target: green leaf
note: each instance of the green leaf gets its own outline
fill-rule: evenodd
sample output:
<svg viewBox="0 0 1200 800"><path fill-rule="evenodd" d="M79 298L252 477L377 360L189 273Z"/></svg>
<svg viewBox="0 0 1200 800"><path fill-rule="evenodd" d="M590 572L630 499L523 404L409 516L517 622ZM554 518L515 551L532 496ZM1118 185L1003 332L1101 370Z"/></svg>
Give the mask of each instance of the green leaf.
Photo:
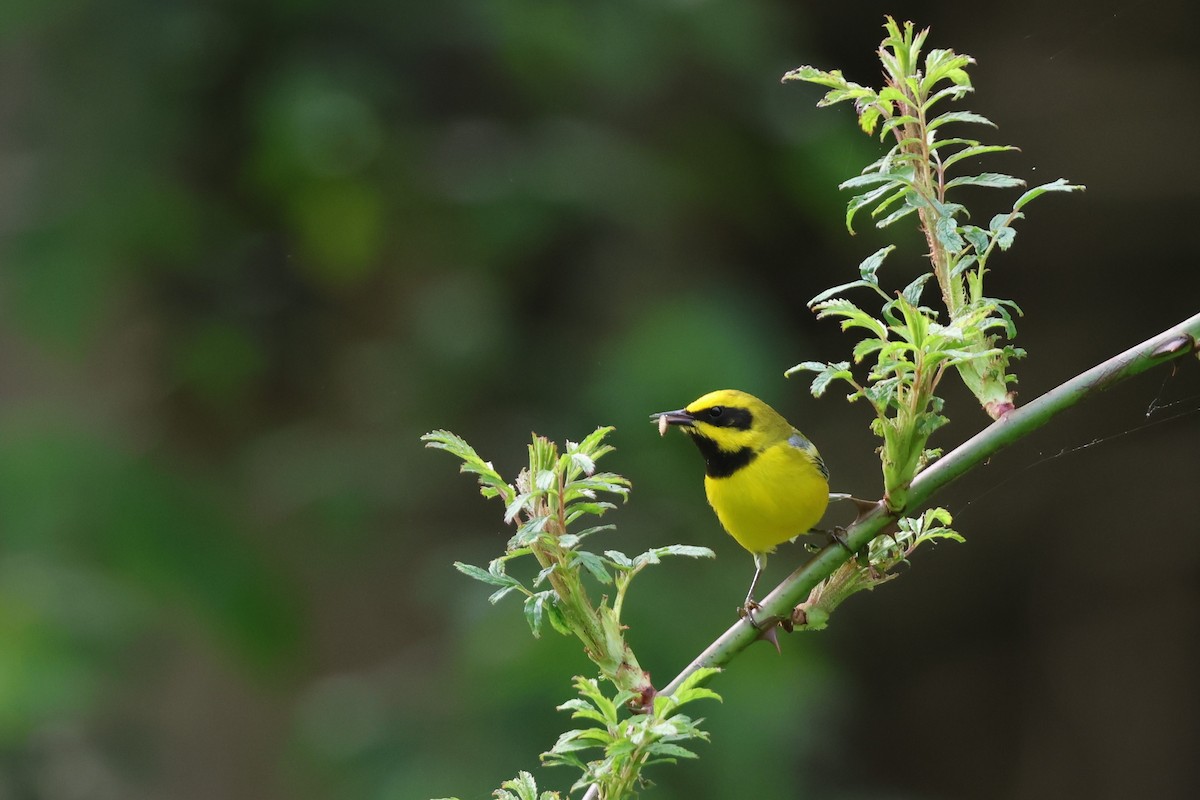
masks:
<svg viewBox="0 0 1200 800"><path fill-rule="evenodd" d="M943 114L935 118L927 124L927 129L931 131L949 123L971 123L987 125L993 127L998 127L991 120L979 114L968 111L951 111Z"/></svg>
<svg viewBox="0 0 1200 800"><path fill-rule="evenodd" d="M890 253L896 249L896 245L888 245L876 251L861 262L859 266L860 274L863 281L872 285L878 285L876 274L883 262Z"/></svg>
<svg viewBox="0 0 1200 800"><path fill-rule="evenodd" d="M548 596L549 592L542 592L526 597L523 608L525 617L534 637L540 639L541 628L544 617L545 606L548 601L553 602Z"/></svg>
<svg viewBox="0 0 1200 800"><path fill-rule="evenodd" d="M524 492L519 494L510 502L506 508L504 518L505 523L511 523L522 510L526 504L534 495L529 492Z"/></svg>
<svg viewBox="0 0 1200 800"><path fill-rule="evenodd" d="M576 467L585 475L589 475L593 474L596 468L594 460L586 454L581 452L574 452L568 456Z"/></svg>
<svg viewBox="0 0 1200 800"><path fill-rule="evenodd" d="M973 91L973 86L957 86L945 87L929 97L922 106L922 109L927 112L935 105L942 100L948 97L955 101L961 100L967 94ZM962 75L966 75L965 71Z"/></svg>
<svg viewBox="0 0 1200 800"><path fill-rule="evenodd" d="M969 185L993 188L1010 188L1025 185L1025 181L1012 176L998 173L982 173L974 176L963 176L950 180L946 185L947 190L958 186Z"/></svg>
<svg viewBox="0 0 1200 800"><path fill-rule="evenodd" d="M882 214L897 202L902 200L908 203L910 196L916 195L916 191L908 187L901 187L889 196L879 202L871 212L872 217L877 217Z"/></svg>
<svg viewBox="0 0 1200 800"><path fill-rule="evenodd" d="M849 362L837 362L839 363L825 365L825 368L814 377L810 390L814 397L821 397L832 382L838 379L852 381L853 377L849 369Z"/></svg>
<svg viewBox="0 0 1200 800"><path fill-rule="evenodd" d="M606 585L612 583L612 578L602 558L596 554L586 551L579 550L572 552L572 558L570 562L572 566L577 562L583 566L589 572L601 583Z"/></svg>
<svg viewBox="0 0 1200 800"><path fill-rule="evenodd" d="M807 302L810 308L836 295L840 294L844 291L855 288L878 288L877 284L863 280L858 280L839 285L826 290L816 296Z"/></svg>
<svg viewBox="0 0 1200 800"><path fill-rule="evenodd" d="M919 119L911 114L905 114L892 117L886 121L880 128L880 137L881 139L897 127L907 124L919 125Z"/></svg>
<svg viewBox="0 0 1200 800"><path fill-rule="evenodd" d="M906 199L906 204L877 222L876 227L880 229L884 228L904 217L918 210L919 206L909 203Z"/></svg>
<svg viewBox="0 0 1200 800"><path fill-rule="evenodd" d="M615 525L609 524L593 526L569 535L574 537L574 540L567 540L567 536L560 537L560 543L564 543L564 546L574 547L574 541L581 540L596 533L608 530L615 530ZM568 524L573 518L569 512L568 518ZM569 541L569 544L565 543Z"/></svg>
<svg viewBox="0 0 1200 800"><path fill-rule="evenodd" d="M614 550L605 550L604 554L616 567L629 568L633 567L633 562L627 555L620 551Z"/></svg>
<svg viewBox="0 0 1200 800"><path fill-rule="evenodd" d="M903 289L901 295L913 306L919 306L921 296L925 283L933 277L933 272L928 272L919 276Z"/></svg>
<svg viewBox="0 0 1200 800"><path fill-rule="evenodd" d="M614 504L604 501L599 501L595 502L572 502L570 506L566 519L567 523L569 524L584 514L590 514L598 516L602 515L606 511L615 508ZM570 493L569 499L573 499L577 496L583 495L584 490ZM606 528L610 528L614 526L600 526L599 528L587 530L591 531Z"/></svg>
<svg viewBox="0 0 1200 800"><path fill-rule="evenodd" d="M801 371L812 371L819 372L825 369L828 365L824 362L812 361L807 361L793 366L785 371L785 377L789 377L794 374Z"/></svg>
<svg viewBox="0 0 1200 800"><path fill-rule="evenodd" d="M1063 177L1049 183L1034 188L1027 191L1014 203L1013 210L1018 211L1029 202L1047 192L1063 192L1082 191L1086 188L1082 185L1077 185L1069 184Z"/></svg>
<svg viewBox="0 0 1200 800"><path fill-rule="evenodd" d="M976 264L978 261L977 255L966 255L959 259L954 265L950 273L952 277L957 277Z"/></svg>
<svg viewBox="0 0 1200 800"><path fill-rule="evenodd" d="M789 71L781 78L782 82L799 80L833 88L844 88L850 85L839 70L824 71L812 66L805 65Z"/></svg>
<svg viewBox="0 0 1200 800"><path fill-rule="evenodd" d="M485 583L497 586L507 586L520 585L519 581L512 577L504 574L498 574L490 572L479 567L461 562L454 562L453 566L465 575Z"/></svg>
<svg viewBox="0 0 1200 800"><path fill-rule="evenodd" d="M853 359L855 363L860 363L865 356L880 349L885 345L885 341L874 337L861 340L856 344L853 350Z"/></svg>
<svg viewBox="0 0 1200 800"><path fill-rule="evenodd" d="M862 107L859 113L859 126L866 134L871 135L883 111L877 104L869 104Z"/></svg>
<svg viewBox="0 0 1200 800"><path fill-rule="evenodd" d="M965 247L966 241L959 235L955 218L949 215L939 217L935 225L935 236L949 251L956 252Z"/></svg>
<svg viewBox="0 0 1200 800"><path fill-rule="evenodd" d="M874 91L851 83L848 88L836 88L829 91L818 103L817 107L826 107L849 100L858 101L869 101L875 97Z"/></svg>
<svg viewBox="0 0 1200 800"><path fill-rule="evenodd" d="M1020 150L1017 147L1008 145L984 145L976 143L971 146L966 147L945 158L943 162L943 167L947 169L954 164L964 159L997 152L1013 151Z"/></svg>
<svg viewBox="0 0 1200 800"><path fill-rule="evenodd" d="M695 558L715 558L715 554L710 548L686 545L670 545L651 549L635 557L633 561L634 566L640 566L659 563L661 557L671 555Z"/></svg>
<svg viewBox="0 0 1200 800"><path fill-rule="evenodd" d="M881 89L879 93L880 100L893 103L897 105L904 106L912 105L909 97L895 87L889 85Z"/></svg>
<svg viewBox="0 0 1200 800"><path fill-rule="evenodd" d="M682 705L691 700L702 696L720 700L721 699L705 689L703 695L696 694L696 690L711 677L721 672L720 668L710 667L704 667L696 670L684 679L674 694L677 705Z"/></svg>
<svg viewBox="0 0 1200 800"><path fill-rule="evenodd" d="M648 753L657 761L668 763L674 763L674 759L679 758L689 758L693 759L698 758L697 754L681 746L666 742L656 742L647 748Z"/></svg>
<svg viewBox="0 0 1200 800"><path fill-rule="evenodd" d="M493 593L487 598L489 603L494 605L505 596L518 588L519 584L517 585L511 585L500 589Z"/></svg>
<svg viewBox="0 0 1200 800"><path fill-rule="evenodd" d="M860 209L873 203L893 189L893 185L886 183L865 193L854 196L849 202L847 206L847 211L845 220L848 232L853 233L852 223L853 218Z"/></svg>
<svg viewBox="0 0 1200 800"><path fill-rule="evenodd" d="M841 329L846 330L852 327L859 327L864 328L880 338L886 338L886 332L883 324L848 300L840 297L819 303L814 306L818 319L824 319L830 317L842 317Z"/></svg>
<svg viewBox="0 0 1200 800"><path fill-rule="evenodd" d="M853 177L839 184L838 188L842 190L851 189L867 186L874 186L881 183L891 184L895 183L912 184L911 170L902 176L900 169L896 171L884 173L874 172Z"/></svg>

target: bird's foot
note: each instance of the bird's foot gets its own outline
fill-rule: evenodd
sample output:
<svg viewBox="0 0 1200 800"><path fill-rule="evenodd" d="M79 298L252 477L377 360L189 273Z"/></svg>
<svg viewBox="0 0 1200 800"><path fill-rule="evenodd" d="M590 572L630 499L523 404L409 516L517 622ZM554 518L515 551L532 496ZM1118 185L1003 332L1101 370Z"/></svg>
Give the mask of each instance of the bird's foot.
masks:
<svg viewBox="0 0 1200 800"><path fill-rule="evenodd" d="M762 630L762 627L755 618L754 613L756 611L761 610L761 605L751 598L747 598L743 606L739 607L737 612L739 617L748 619L751 625L757 629Z"/></svg>
<svg viewBox="0 0 1200 800"><path fill-rule="evenodd" d="M752 599L746 602L743 606L738 608L738 616L748 620L753 627L760 631L766 631L772 629L782 622L786 619L777 615L773 615L766 617L756 617L754 612L761 611L761 605Z"/></svg>

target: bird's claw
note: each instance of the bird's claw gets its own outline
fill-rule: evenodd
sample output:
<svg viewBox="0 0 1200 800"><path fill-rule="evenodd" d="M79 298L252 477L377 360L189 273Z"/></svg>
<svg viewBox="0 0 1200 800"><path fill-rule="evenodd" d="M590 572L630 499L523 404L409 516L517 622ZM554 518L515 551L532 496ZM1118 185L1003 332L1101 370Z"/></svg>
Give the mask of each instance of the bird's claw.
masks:
<svg viewBox="0 0 1200 800"><path fill-rule="evenodd" d="M773 615L763 618L756 618L754 612L761 610L761 605L753 600L748 600L743 606L738 609L738 616L748 620L753 627L761 632L765 632L774 628L784 621L784 618L777 615Z"/></svg>
<svg viewBox="0 0 1200 800"><path fill-rule="evenodd" d="M853 557L856 553L850 548L846 540L846 535L847 531L845 527L841 526L834 526L831 530L823 531L829 538L831 542L840 545L848 553Z"/></svg>

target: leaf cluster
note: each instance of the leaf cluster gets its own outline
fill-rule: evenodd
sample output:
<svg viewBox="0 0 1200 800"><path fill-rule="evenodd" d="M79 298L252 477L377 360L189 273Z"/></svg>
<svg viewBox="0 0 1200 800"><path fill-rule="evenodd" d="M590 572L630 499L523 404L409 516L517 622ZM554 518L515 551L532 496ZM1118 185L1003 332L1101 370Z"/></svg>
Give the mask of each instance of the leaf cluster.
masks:
<svg viewBox="0 0 1200 800"><path fill-rule="evenodd" d="M809 303L820 318L840 319L843 330L856 329L862 333L852 352L854 365L872 359L865 381L856 379L850 362L802 363L788 371L814 370L813 395L822 395L835 380L851 386L850 400L867 399L877 415L871 429L882 438L881 457L889 507L902 509L906 488L919 469L937 452L924 447L930 435L947 421L936 388L949 369L956 372L990 415L998 418L1013 407L1011 362L1025 353L1011 344L1021 310L1013 301L989 296L984 289L989 257L1012 246L1025 206L1045 193L1081 189L1061 179L1024 191L1006 212L993 215L985 228L971 223L967 207L956 199L960 186L1007 189L1024 186L1024 180L995 171L957 173L978 158L1015 150L1013 145L988 143L968 136L942 137L947 126L996 126L985 117L972 111L944 108L974 91L967 69L975 59L946 49L923 50L929 32L887 17L879 55L884 71L884 85L876 90L848 80L840 71L804 66L785 74L784 79L814 83L828 89L818 106L853 102L862 131L893 142L883 155L840 186L855 193L847 205L846 226L852 233L855 216L867 209L879 228L914 217L928 244L931 268L894 295L883 290L876 273L896 245L885 246L861 261L858 279L821 292ZM881 311L872 314L844 295L865 288L881 296ZM922 289L931 282L940 287L941 309L921 304Z"/></svg>
<svg viewBox="0 0 1200 800"><path fill-rule="evenodd" d="M600 523L578 528L575 524L603 514L616 506L609 498L627 499L631 483L618 473L597 471L597 461L615 448L604 442L612 427L601 427L577 443L567 441L561 455L556 444L535 434L529 447L529 463L510 484L463 439L448 431L436 430L422 437L429 447L445 450L461 459L460 471L476 475L483 497L500 499L505 505L504 522L517 527L501 555L491 560L485 568L458 562L454 566L465 575L498 588L488 598L493 604L510 594L524 595L524 615L535 637L540 636L545 622L561 634L579 634L590 657L600 665L606 676L614 679L629 655L621 634L620 613L630 583L645 567L659 563L664 556L714 557L708 548L680 545L656 547L632 557L618 550L590 551L582 546L587 539L614 526ZM509 573L509 562L531 556L540 566L534 578L527 582ZM586 575L599 584L616 588L611 606L606 595L597 606L588 596L581 578Z"/></svg>
<svg viewBox="0 0 1200 800"><path fill-rule="evenodd" d="M804 630L820 630L825 627L832 612L849 597L861 591L868 591L897 577L896 566L908 563L909 556L922 544L947 539L961 542L965 539L950 527L952 520L950 513L942 508L929 508L917 517L898 518L894 529L875 537L853 558L846 561L831 574L815 586L806 600L794 610L792 623Z"/></svg>
<svg viewBox="0 0 1200 800"><path fill-rule="evenodd" d="M559 706L559 710L572 711L571 718L590 721L591 726L565 731L552 748L541 756L544 764L572 766L582 771L582 777L572 786L572 791L592 785L600 787L600 797L631 797L647 782L641 772L645 767L660 763L676 763L680 758L692 759L698 756L680 743L692 740L708 740L708 734L699 728L700 721L679 712L682 707L698 699L721 699L716 693L700 685L719 669L705 668L692 673L674 693L657 696L647 713L630 715L622 710L631 698L621 692L611 699L606 697L594 679L576 677L575 686L580 696ZM600 757L586 761L583 753L600 749Z"/></svg>
<svg viewBox="0 0 1200 800"><path fill-rule="evenodd" d="M494 791L492 795L495 800L561 800L561 794L556 791L544 791L539 794L536 781L533 775L526 771L520 771L516 778L505 781L501 784L501 788ZM437 800L460 800L456 798L442 798Z"/></svg>

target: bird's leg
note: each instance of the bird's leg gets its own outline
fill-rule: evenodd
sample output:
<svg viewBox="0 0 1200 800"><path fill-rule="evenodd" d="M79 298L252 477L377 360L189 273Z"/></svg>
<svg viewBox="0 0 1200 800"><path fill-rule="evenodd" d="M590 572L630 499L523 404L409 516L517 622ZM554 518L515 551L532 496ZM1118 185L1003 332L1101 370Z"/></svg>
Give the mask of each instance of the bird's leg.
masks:
<svg viewBox="0 0 1200 800"><path fill-rule="evenodd" d="M762 553L754 553L753 556L756 568L742 608L744 614L755 628L761 628L753 615L753 611L760 608L759 604L753 600L753 593L760 576L765 567L766 559L766 555Z"/></svg>

